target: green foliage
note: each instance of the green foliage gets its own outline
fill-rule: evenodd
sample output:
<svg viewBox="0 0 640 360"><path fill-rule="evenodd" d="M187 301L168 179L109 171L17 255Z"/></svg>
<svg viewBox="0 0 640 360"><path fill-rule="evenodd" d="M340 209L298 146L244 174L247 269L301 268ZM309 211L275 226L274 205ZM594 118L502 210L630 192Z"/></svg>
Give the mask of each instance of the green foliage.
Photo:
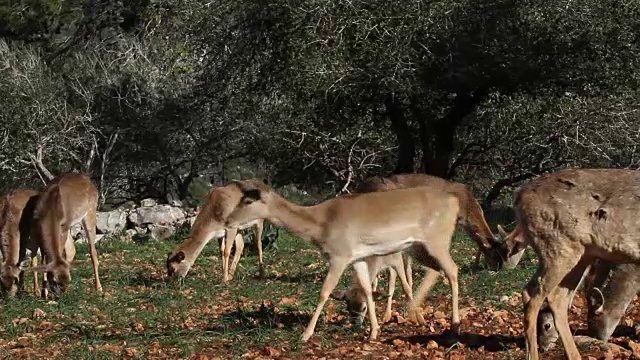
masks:
<svg viewBox="0 0 640 360"><path fill-rule="evenodd" d="M205 189L192 191L194 180L205 176L218 185L233 177L264 177L282 186L290 183L336 192L372 174L419 170L472 183L491 202L504 190L541 172L565 166L636 167L637 102L640 79L639 52L640 6L637 2L598 1L490 1L444 0L391 5L386 1L224 1L204 3L196 1L29 1L0 5L1 92L7 97L0 112L3 148L0 152L0 186L7 187L37 179L29 159L41 147L45 164L56 172L75 168L90 171L98 181L102 197L136 200L145 197L201 199Z"/></svg>

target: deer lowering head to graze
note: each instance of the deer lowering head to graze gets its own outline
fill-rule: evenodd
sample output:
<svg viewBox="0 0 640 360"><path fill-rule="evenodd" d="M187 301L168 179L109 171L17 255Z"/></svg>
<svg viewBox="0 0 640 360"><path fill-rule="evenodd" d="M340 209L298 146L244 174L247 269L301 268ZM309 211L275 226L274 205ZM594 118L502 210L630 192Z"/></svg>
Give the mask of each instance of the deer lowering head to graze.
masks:
<svg viewBox="0 0 640 360"><path fill-rule="evenodd" d="M517 222L525 242L535 250L539 260L538 270L523 291L523 300L525 309L524 324L529 359L538 359L537 326L538 315L545 298L555 319L556 329L569 359L580 359L580 355L573 340L568 321L568 307L571 293L576 289L588 267L598 258L613 264L640 263L640 220L637 215L640 210L640 172L620 169L566 169L541 176L525 185L517 192L515 201Z"/></svg>
<svg viewBox="0 0 640 360"><path fill-rule="evenodd" d="M365 258L374 255L385 255L404 250L435 272L443 270L449 280L452 292L453 328L459 330L458 291L457 267L450 256L450 246L459 210L459 202L456 196L446 191L436 191L427 187L419 187L337 197L312 206L302 206L289 202L267 186L257 181L236 181L242 195L227 218L226 226L230 227L258 219L266 219L277 226L283 226L298 236L313 243L326 255L329 261L329 269L321 290L318 305L302 337L305 342L312 336L318 319L326 302L337 284L345 268L351 263L366 296L370 329L369 339L376 340L379 327L375 313L369 270Z"/></svg>
<svg viewBox="0 0 640 360"><path fill-rule="evenodd" d="M396 252L388 255L379 255L370 256L364 259L367 264L370 278L372 282L372 291L374 300L387 299L386 309L382 321L387 323L391 318L391 308L393 295L395 290L396 276L400 277L404 293L410 300L413 299L412 294L412 286L409 280L410 259L407 254L400 252ZM367 309L367 301L364 288L359 282L357 274L354 270L352 273L352 285L349 289L332 291L331 297L337 300L341 300L346 302L348 311L353 322L360 324L363 322ZM389 269L388 293L385 295L376 291L377 285L377 275L384 269Z"/></svg>
<svg viewBox="0 0 640 360"><path fill-rule="evenodd" d="M361 193L425 186L429 187L436 191L443 191L454 194L458 198L460 205L460 212L458 216L459 223L478 246L478 250L475 260L475 265L479 267L480 255L484 254L487 266L492 269L499 269L503 265L498 250L502 247L487 224L482 208L475 198L469 186L434 176L423 174L398 174L387 178L381 177L372 177L365 180L356 188L356 192Z"/></svg>
<svg viewBox="0 0 640 360"><path fill-rule="evenodd" d="M209 194L205 204L200 210L192 227L188 238L183 241L173 252L168 254L166 259L168 276L171 277L175 274L183 278L187 275L193 264L208 242L212 239L225 238L220 244L220 249L223 262L223 282L231 281L243 250L238 251L236 235L238 231L251 227L255 227L260 275L263 276L264 272L262 252L263 219L246 222L230 228L225 227L225 221L235 205L242 197L242 193L236 184L232 183L225 186L214 188ZM234 241L236 245L235 257L229 265L229 259Z"/></svg>
<svg viewBox="0 0 640 360"><path fill-rule="evenodd" d="M621 264L612 266L608 261L597 260L591 267L589 274L585 279L584 288L588 306L587 335L606 342L611 337L629 305L640 291L640 264ZM539 317L539 330L538 340L543 350L549 349L557 339L557 334L552 313L548 310L542 310Z"/></svg>
<svg viewBox="0 0 640 360"><path fill-rule="evenodd" d="M21 267L21 263L26 256L26 250L29 245L31 222L36 203L38 196L38 192L27 189L18 189L10 192L2 197L0 201L0 242L2 253L3 261L0 267L0 283L4 291L8 296L12 297L16 295L18 290L23 284L23 267Z"/></svg>
<svg viewBox="0 0 640 360"><path fill-rule="evenodd" d="M75 256L75 248L71 249L69 245L69 231L72 226L81 222L88 240L90 255L92 263L96 290L102 292L98 271L98 258L95 246L96 224L96 217L98 194L96 187L88 176L78 173L67 173L54 178L41 193L36 204L34 215L32 232L33 244L32 255L40 248L43 258L43 265L34 268L34 271L46 273L47 283L54 295L59 296L65 292L71 279L70 270L70 260Z"/></svg>

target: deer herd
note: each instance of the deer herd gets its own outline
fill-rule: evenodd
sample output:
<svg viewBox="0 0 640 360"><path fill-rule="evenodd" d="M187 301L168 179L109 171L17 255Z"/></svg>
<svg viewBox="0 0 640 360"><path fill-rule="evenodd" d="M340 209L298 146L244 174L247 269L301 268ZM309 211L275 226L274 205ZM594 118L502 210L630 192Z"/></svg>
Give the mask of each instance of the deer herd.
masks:
<svg viewBox="0 0 640 360"><path fill-rule="evenodd" d="M441 273L447 278L451 290L452 328L457 334L460 330L458 268L451 256L452 237L457 225L461 225L478 247L476 266L484 256L486 265L493 270L514 269L529 246L539 258L537 271L523 291L525 339L528 359L539 359L538 346L545 350L559 338L569 359L581 359L568 323L568 310L576 292L582 283L588 306L588 333L606 342L640 288L640 172L620 169L565 169L536 177L514 193L516 228L509 234L498 224L498 235L494 235L486 221L482 209L468 186L428 175L408 174L370 178L361 183L354 194L338 196L312 206L302 206L287 200L262 181L238 180L213 189L199 212L188 237L165 259L169 278L184 278L207 243L213 238L218 239L222 260L222 281L229 282L233 278L244 244L240 229L255 228L260 274L264 274L261 240L264 219L315 245L327 258L329 265L316 308L302 336L306 342L313 334L324 306L329 298L344 300L353 319L358 322L369 319L369 340L376 340L379 330L374 300L387 299L383 322L390 319L396 277L400 278L403 291L409 301L408 310L410 320L425 324L420 306ZM98 270L98 257L95 246L97 190L88 176L71 172L56 177L41 191L17 188L0 199L0 239L2 254L0 283L5 294L11 298L24 288L24 270L33 271L35 295L60 297L67 289L71 279L70 268L76 252L69 227L81 222L88 241L96 291L102 291ZM413 291L412 260L426 267L426 272L414 295ZM351 288L335 290L340 278L349 265L353 268ZM389 287L386 295L377 291L378 273L389 269ZM41 290L38 281L38 273L44 273ZM236 245L235 257L230 261L231 249ZM41 255L41 265L37 264L37 253Z"/></svg>

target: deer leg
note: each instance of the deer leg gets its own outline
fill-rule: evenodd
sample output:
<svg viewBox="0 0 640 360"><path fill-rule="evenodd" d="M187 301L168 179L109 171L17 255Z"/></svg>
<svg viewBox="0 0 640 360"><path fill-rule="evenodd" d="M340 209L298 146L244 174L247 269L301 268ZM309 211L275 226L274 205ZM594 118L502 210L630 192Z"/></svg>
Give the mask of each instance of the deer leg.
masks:
<svg viewBox="0 0 640 360"><path fill-rule="evenodd" d="M314 313L309 323L302 336L302 342L306 342L313 335L317 321L328 298L337 285L342 274L349 263L349 258L339 258L335 257L330 260L330 265L329 270L323 284L320 294L320 298Z"/></svg>
<svg viewBox="0 0 640 360"><path fill-rule="evenodd" d="M382 321L386 322L390 321L391 317L391 310L394 292L395 292L395 287L397 274L397 270L393 269L394 268L389 268L388 291L388 295L386 307L384 315Z"/></svg>
<svg viewBox="0 0 640 360"><path fill-rule="evenodd" d="M409 279L405 273L406 269L406 258L403 264L405 268L400 267L399 269L396 269L396 273L397 273L401 281L401 283L403 290L409 301L409 305L413 303L413 297L411 284L409 283ZM410 264L409 267L410 269Z"/></svg>
<svg viewBox="0 0 640 360"><path fill-rule="evenodd" d="M428 293L433 286L440 275L439 270L427 267L425 275L415 295L411 301L409 308L408 318L412 321L417 322L422 325L426 325L426 322L421 313L419 307L428 294Z"/></svg>
<svg viewBox="0 0 640 360"><path fill-rule="evenodd" d="M438 252L433 252L432 254L449 280L452 294L452 328L456 334L460 332L459 303L458 274L458 268L451 256L448 249Z"/></svg>
<svg viewBox="0 0 640 360"><path fill-rule="evenodd" d="M48 273L43 273L42 275L43 279L42 283L43 283L41 296L45 299L49 298L48 297ZM45 250L41 249L41 263L43 264L47 264L47 258L45 254L44 256L44 251ZM38 273L34 272L34 276L38 277Z"/></svg>
<svg viewBox="0 0 640 360"><path fill-rule="evenodd" d="M575 254L570 251L557 252L557 251L551 253L539 250L538 255L540 261L538 269L523 291L524 315L525 338L527 347L527 358L530 360L539 360L537 337L537 320L539 312L544 300L560 283L563 279L578 262L583 254L577 253ZM557 255L562 254L562 257Z"/></svg>
<svg viewBox="0 0 640 360"><path fill-rule="evenodd" d="M34 293L36 297L40 296L40 289L38 279L38 273L34 271L33 272L33 278L34 276L33 283L34 288L33 286ZM31 268L35 268L37 265L37 255L35 252L31 254Z"/></svg>
<svg viewBox="0 0 640 360"><path fill-rule="evenodd" d="M358 261L353 264L353 268L356 273L358 279L364 292L366 297L368 314L370 322L370 331L369 340L376 340L379 327L375 311L375 304L373 298L368 266L365 261Z"/></svg>
<svg viewBox="0 0 640 360"><path fill-rule="evenodd" d="M409 289L413 289L412 267L411 262L412 264L412 258L406 254L404 253L403 252L402 259L403 257L404 267L404 271L406 275L406 278ZM401 279L402 281L402 276Z"/></svg>
<svg viewBox="0 0 640 360"><path fill-rule="evenodd" d="M257 244L258 256L259 276L261 279L265 276L263 260L262 237L264 225L264 221L260 221L255 227L255 235Z"/></svg>
<svg viewBox="0 0 640 360"><path fill-rule="evenodd" d="M568 316L568 308L572 299L572 293L574 294L577 287L581 281L586 269L587 270L592 259L590 258L587 259L583 258L565 277L562 281L550 294L547 298L549 306L554 316L555 326L557 330L568 358L571 359L580 359L581 357L573 340L569 325Z"/></svg>
<svg viewBox="0 0 640 360"><path fill-rule="evenodd" d="M243 236L239 233L238 232L235 238L235 252L234 257L230 266L230 279L232 279L233 278L238 264L245 246Z"/></svg>
<svg viewBox="0 0 640 360"><path fill-rule="evenodd" d="M74 259L76 254L76 250L73 238L72 237L70 231L68 231L67 239L66 240L64 249L65 251L65 257L67 261L70 265L72 263Z"/></svg>
<svg viewBox="0 0 640 360"><path fill-rule="evenodd" d="M96 209L95 204L89 211L82 221L83 227L88 240L90 256L91 258L94 276L95 288L97 292L102 292L102 287L100 282L98 269L99 265L98 256L95 244L96 232ZM67 229L67 236L71 236L69 230ZM65 250L67 250L67 247L65 243ZM75 246L73 251L75 252ZM67 259L69 256L67 254Z"/></svg>
<svg viewBox="0 0 640 360"><path fill-rule="evenodd" d="M228 228L225 232L224 246L222 252L223 250L223 282L228 283L231 279L229 272L229 260L231 251L238 229L236 228Z"/></svg>

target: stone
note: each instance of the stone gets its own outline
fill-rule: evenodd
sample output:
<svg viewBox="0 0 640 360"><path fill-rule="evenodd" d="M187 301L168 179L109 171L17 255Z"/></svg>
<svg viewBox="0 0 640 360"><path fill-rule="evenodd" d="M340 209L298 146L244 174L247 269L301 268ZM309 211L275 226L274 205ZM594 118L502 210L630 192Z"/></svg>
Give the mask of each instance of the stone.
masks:
<svg viewBox="0 0 640 360"><path fill-rule="evenodd" d="M172 236L175 232L175 227L170 225L150 225L149 231L150 229L151 238L155 240L163 240L168 238Z"/></svg>
<svg viewBox="0 0 640 360"><path fill-rule="evenodd" d="M107 234L115 232L124 230L126 228L127 220L127 213L123 210L117 209L112 211L106 212L98 212L97 215L96 224L97 232L101 234Z"/></svg>
<svg viewBox="0 0 640 360"><path fill-rule="evenodd" d="M151 207L157 205L157 201L156 200L151 198L149 198L141 200L140 205L143 207Z"/></svg>
<svg viewBox="0 0 640 360"><path fill-rule="evenodd" d="M154 206L137 208L130 213L128 218L134 225L139 226L148 224L163 225L175 224L184 222L186 215L182 209L166 205L156 205Z"/></svg>

